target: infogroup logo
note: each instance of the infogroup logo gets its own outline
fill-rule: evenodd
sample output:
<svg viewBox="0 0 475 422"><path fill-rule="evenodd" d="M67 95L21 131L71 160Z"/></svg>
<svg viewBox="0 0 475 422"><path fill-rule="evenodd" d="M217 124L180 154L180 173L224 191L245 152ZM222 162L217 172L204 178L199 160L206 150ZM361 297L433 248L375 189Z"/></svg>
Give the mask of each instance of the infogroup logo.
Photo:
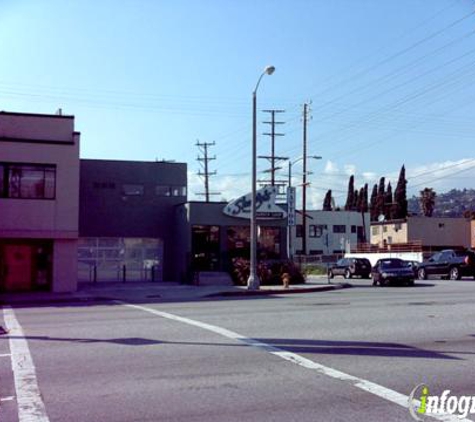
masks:
<svg viewBox="0 0 475 422"><path fill-rule="evenodd" d="M475 414L475 396L458 396L450 395L451 390L444 390L441 395L430 395L429 387L425 384L418 384L412 391L409 397L409 411L414 420L419 421L429 420L424 416L446 416L451 415L456 416L461 421L465 419L469 414Z"/></svg>

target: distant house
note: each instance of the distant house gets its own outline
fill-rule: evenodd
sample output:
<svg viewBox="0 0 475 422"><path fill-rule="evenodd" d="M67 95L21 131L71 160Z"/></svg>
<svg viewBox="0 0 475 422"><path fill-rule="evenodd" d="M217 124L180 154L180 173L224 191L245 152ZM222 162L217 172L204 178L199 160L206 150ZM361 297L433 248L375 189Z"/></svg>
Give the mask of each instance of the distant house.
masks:
<svg viewBox="0 0 475 422"><path fill-rule="evenodd" d="M0 291L22 291L45 290L60 292L75 291L77 284L77 258L79 191L79 142L80 134L74 130L74 116L0 112Z"/></svg>
<svg viewBox="0 0 475 422"><path fill-rule="evenodd" d="M469 219L463 218L413 216L403 220L397 220L371 223L371 244L386 248L391 245L416 244L420 244L423 251L427 252L453 248L464 248L473 246L475 238L475 227Z"/></svg>

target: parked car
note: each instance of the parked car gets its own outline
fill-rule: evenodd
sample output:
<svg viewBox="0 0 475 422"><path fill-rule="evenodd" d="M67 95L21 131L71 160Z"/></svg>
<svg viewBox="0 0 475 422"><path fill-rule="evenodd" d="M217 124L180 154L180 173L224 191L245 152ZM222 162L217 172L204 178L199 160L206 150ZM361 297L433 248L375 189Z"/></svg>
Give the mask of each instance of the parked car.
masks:
<svg viewBox="0 0 475 422"><path fill-rule="evenodd" d="M419 261L409 260L405 260L404 262L411 268L414 274L414 277L417 278L418 276L418 271L420 263Z"/></svg>
<svg viewBox="0 0 475 422"><path fill-rule="evenodd" d="M328 268L328 274L329 278L333 278L335 276L340 275L347 279L351 278L354 276L359 276L362 278L369 278L371 270L371 264L369 260L365 258L342 258Z"/></svg>
<svg viewBox="0 0 475 422"><path fill-rule="evenodd" d="M426 279L432 275L448 278L452 280L458 280L463 276L471 276L475 277L475 252L471 250L444 250L434 254L426 261L419 264L418 273L418 279Z"/></svg>
<svg viewBox="0 0 475 422"><path fill-rule="evenodd" d="M396 258L379 259L372 270L371 275L373 279L373 285L385 286L391 283L397 284L412 285L414 284L414 273L412 269L406 261Z"/></svg>

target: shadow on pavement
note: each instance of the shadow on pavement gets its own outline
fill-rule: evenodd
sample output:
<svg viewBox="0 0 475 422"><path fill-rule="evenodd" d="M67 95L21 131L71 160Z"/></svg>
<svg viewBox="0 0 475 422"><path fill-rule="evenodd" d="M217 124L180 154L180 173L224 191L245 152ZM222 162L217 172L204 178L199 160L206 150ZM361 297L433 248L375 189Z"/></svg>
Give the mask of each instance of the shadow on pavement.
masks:
<svg viewBox="0 0 475 422"><path fill-rule="evenodd" d="M462 359L444 354L446 352L439 352L421 349L415 347L393 343L371 342L347 341L306 340L302 339L277 339L259 338L258 340L276 347L298 354L318 354L339 355L362 356L389 357L418 358L434 359L457 360L462 360ZM453 354L458 352L449 352Z"/></svg>
<svg viewBox="0 0 475 422"><path fill-rule="evenodd" d="M360 356L387 357L418 358L449 360L463 360L460 358L448 355L447 353L460 354L475 354L475 352L442 351L438 352L395 343L373 342L316 340L290 339L258 338L253 340L290 352L298 354L314 354ZM166 345L236 347L250 347L246 344L231 342L227 343L213 342L201 342L165 341L136 337L132 337L105 339L61 337L39 336L16 336L4 335L0 340L17 339L23 339L29 341L70 342L83 344L104 343L126 346L153 346Z"/></svg>

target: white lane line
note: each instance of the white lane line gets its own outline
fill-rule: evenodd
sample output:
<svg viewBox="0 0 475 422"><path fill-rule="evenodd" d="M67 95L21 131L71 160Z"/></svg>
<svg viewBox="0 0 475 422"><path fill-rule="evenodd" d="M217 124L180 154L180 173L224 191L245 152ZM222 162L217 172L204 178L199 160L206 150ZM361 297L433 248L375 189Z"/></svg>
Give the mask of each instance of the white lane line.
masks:
<svg viewBox="0 0 475 422"><path fill-rule="evenodd" d="M13 401L15 398L15 396L8 396L6 397L0 398L0 402L4 402Z"/></svg>
<svg viewBox="0 0 475 422"><path fill-rule="evenodd" d="M234 340L239 341L249 346L261 349L275 356L308 369L314 370L320 374L348 383L355 387L393 403L409 410L409 396L402 394L390 389L362 378L357 377L320 364L295 353L289 352L269 344L242 335L224 328L205 323L143 306L136 305L121 301L114 301L128 307L144 311L161 317L190 325L204 329ZM474 422L469 419L463 419L453 415L431 415L431 418L445 422ZM419 406L420 402L413 399L413 405Z"/></svg>
<svg viewBox="0 0 475 422"><path fill-rule="evenodd" d="M0 354L0 358L3 357L9 357L12 355L10 354Z"/></svg>
<svg viewBox="0 0 475 422"><path fill-rule="evenodd" d="M9 331L8 332L11 355L11 360L14 377L18 410L19 422L50 422L43 402L37 380L35 368L23 330L16 317L12 308L6 305L3 310L5 323Z"/></svg>

